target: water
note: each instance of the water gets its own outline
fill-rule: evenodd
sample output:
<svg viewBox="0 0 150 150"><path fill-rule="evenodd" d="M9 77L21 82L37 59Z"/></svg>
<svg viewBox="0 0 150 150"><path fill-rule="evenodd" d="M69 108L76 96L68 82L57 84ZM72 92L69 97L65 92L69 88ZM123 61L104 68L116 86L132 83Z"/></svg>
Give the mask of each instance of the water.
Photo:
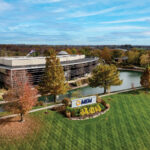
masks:
<svg viewBox="0 0 150 150"><path fill-rule="evenodd" d="M140 72L128 71L120 71L120 79L124 81L123 82L122 85L118 86L111 86L110 92L111 90L112 92L115 91L129 89L133 86L131 85L134 85L134 87L138 87L142 85L140 85L140 80L141 74ZM58 99L63 99L65 97L69 97L69 98L73 97L72 94L75 95L72 93L78 93L80 95L85 96L98 94L102 94L104 92L104 88L98 88L100 87L94 88L92 88L88 86L86 87L85 87L78 89L69 91L66 95L60 95Z"/></svg>
<svg viewBox="0 0 150 150"><path fill-rule="evenodd" d="M0 112L4 112L3 108L0 106Z"/></svg>

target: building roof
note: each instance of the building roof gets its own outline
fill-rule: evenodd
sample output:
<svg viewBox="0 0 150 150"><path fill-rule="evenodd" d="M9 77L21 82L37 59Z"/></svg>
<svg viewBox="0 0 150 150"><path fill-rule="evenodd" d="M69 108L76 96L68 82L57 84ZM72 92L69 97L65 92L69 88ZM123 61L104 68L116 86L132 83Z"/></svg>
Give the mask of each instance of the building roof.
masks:
<svg viewBox="0 0 150 150"><path fill-rule="evenodd" d="M67 55L69 54L65 51L61 51L57 54L60 55Z"/></svg>
<svg viewBox="0 0 150 150"><path fill-rule="evenodd" d="M118 59L124 60L128 60L128 58L129 57L125 56L120 58L115 58L115 60L120 60Z"/></svg>
<svg viewBox="0 0 150 150"><path fill-rule="evenodd" d="M33 64L18 66L9 66L1 64L0 65L0 69L4 69L15 70L30 69L45 68L45 64L40 64L36 65L34 64L33 66ZM67 61L62 61L61 64L63 66L75 65L80 64L92 62L98 61L99 58L95 57L96 58L81 58L77 60Z"/></svg>
<svg viewBox="0 0 150 150"><path fill-rule="evenodd" d="M0 65L8 66L12 67L23 66L27 66L32 65L30 66L39 65L45 65L46 62L45 57L0 57ZM80 59L84 59L85 57L85 55L58 55L57 58L59 58L60 62L66 62L66 61L68 62L76 60L77 62Z"/></svg>
<svg viewBox="0 0 150 150"><path fill-rule="evenodd" d="M121 50L125 52L129 50L126 49L118 48L115 50Z"/></svg>

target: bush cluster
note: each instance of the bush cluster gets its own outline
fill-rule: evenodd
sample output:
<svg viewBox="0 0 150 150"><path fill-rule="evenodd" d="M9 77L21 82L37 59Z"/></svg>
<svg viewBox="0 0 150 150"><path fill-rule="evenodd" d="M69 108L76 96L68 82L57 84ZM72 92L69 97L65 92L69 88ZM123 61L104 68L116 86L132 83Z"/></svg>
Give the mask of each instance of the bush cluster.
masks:
<svg viewBox="0 0 150 150"><path fill-rule="evenodd" d="M65 106L69 106L71 102L72 101L68 98L64 98L62 102Z"/></svg>
<svg viewBox="0 0 150 150"><path fill-rule="evenodd" d="M84 107L72 108L68 106L66 109L66 114L70 113L70 117L77 117L87 115L91 115L97 112L99 112L104 110L107 108L101 103L97 103L97 104L82 106Z"/></svg>
<svg viewBox="0 0 150 150"><path fill-rule="evenodd" d="M44 106L44 102L42 101L37 101L36 105L34 106Z"/></svg>
<svg viewBox="0 0 150 150"><path fill-rule="evenodd" d="M91 115L96 113L97 112L101 112L102 109L101 108L99 104L95 105L97 106L92 106L88 108L86 107L81 109L80 112L80 116Z"/></svg>

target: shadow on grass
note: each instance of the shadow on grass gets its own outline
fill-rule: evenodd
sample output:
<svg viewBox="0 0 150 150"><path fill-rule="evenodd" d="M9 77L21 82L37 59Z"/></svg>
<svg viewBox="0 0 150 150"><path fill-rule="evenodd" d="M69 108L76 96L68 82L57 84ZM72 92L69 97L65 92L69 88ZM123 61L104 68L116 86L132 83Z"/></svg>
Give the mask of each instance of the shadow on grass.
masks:
<svg viewBox="0 0 150 150"><path fill-rule="evenodd" d="M13 117L5 119L0 119L0 125L5 125L11 122L19 122L21 120L17 119L13 119L15 118Z"/></svg>
<svg viewBox="0 0 150 150"><path fill-rule="evenodd" d="M145 94L150 94L150 90L144 89L140 89L142 90L135 90L128 92L122 93L125 94L129 94L138 95L142 93ZM120 94L122 94L121 92Z"/></svg>

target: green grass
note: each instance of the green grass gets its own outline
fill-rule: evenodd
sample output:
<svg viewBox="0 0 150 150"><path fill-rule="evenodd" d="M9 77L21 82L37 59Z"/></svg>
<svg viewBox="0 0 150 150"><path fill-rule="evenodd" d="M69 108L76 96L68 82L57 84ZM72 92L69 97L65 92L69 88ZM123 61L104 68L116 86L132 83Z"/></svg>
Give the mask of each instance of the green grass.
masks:
<svg viewBox="0 0 150 150"><path fill-rule="evenodd" d="M150 148L150 94L146 94L142 91L135 94L133 92L114 95L104 98L110 103L111 107L109 111L105 114L97 118L83 121L71 121L64 117L60 114L55 112L49 111L50 113L48 115L44 114L44 111L37 112L30 115L37 117L43 122L43 127L39 132L28 138L24 140L16 142L12 144L8 143L2 143L0 146L0 150L149 150Z"/></svg>

